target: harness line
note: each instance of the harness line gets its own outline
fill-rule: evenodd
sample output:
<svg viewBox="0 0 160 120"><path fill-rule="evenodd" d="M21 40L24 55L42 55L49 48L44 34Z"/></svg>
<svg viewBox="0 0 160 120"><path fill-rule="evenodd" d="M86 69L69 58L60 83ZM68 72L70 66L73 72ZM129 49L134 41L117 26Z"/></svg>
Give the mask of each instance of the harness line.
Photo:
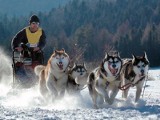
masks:
<svg viewBox="0 0 160 120"><path fill-rule="evenodd" d="M134 85L132 82L126 84L122 86L117 87L121 90L125 90L129 88L130 86L134 86L144 79L145 77L146 76L142 76Z"/></svg>

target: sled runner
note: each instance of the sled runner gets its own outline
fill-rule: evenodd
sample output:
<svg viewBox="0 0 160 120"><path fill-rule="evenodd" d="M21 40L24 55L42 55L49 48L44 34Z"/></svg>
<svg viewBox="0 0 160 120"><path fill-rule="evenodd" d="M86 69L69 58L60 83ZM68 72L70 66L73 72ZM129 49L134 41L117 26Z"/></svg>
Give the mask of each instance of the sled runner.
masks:
<svg viewBox="0 0 160 120"><path fill-rule="evenodd" d="M43 51L41 50L34 52L32 47L30 47L28 43L27 45L25 44L21 44L21 47L24 49L20 52L16 50L13 51L13 57L12 55L13 65L12 63L13 71L13 87L20 88L18 87L23 88L29 88L33 86L37 83L36 78L36 76L34 74L34 67L36 66L44 63L44 60Z"/></svg>

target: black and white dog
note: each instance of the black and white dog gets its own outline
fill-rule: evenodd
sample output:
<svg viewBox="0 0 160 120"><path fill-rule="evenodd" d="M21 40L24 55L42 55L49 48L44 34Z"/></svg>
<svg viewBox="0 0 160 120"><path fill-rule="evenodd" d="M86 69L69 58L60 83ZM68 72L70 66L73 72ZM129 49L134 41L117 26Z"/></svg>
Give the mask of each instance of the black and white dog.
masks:
<svg viewBox="0 0 160 120"><path fill-rule="evenodd" d="M93 102L95 108L96 108L100 107L98 106L104 103L104 101L108 103L108 104L112 104L119 90L119 88L118 87L120 83L119 76L121 69L122 65L122 61L119 55L119 53L115 53L110 55L111 54L107 53L100 66L98 67L93 71L89 74L88 81L88 86L89 92Z"/></svg>
<svg viewBox="0 0 160 120"><path fill-rule="evenodd" d="M87 86L87 81L88 73L86 67L84 63L82 64L76 64L76 62L72 68L70 68L68 76L67 88L67 92L71 95L80 95L77 93L81 93L80 92L85 86L86 84Z"/></svg>
<svg viewBox="0 0 160 120"><path fill-rule="evenodd" d="M122 92L122 96L123 98L127 98L128 92L130 87L135 86L136 88L136 93L135 102L137 102L139 100L142 90L145 79L146 80L148 72L149 66L149 62L146 54L145 52L143 56L135 56L134 54L132 59L125 60L125 62L122 67L121 74L120 72L121 79L122 83L121 81L121 85L120 89L124 92Z"/></svg>

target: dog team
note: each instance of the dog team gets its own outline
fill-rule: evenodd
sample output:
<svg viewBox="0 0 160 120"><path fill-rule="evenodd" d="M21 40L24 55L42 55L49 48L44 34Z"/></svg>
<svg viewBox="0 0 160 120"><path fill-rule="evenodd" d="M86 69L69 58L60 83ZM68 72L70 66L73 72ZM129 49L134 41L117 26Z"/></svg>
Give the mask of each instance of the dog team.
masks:
<svg viewBox="0 0 160 120"><path fill-rule="evenodd" d="M118 93L119 90L122 90L122 97L126 99L128 94L129 89L134 86L136 87L135 100L137 103L139 99L141 94L144 83L147 78L147 76L149 68L149 62L147 56L146 52L145 54L141 56L137 56L133 55L133 58L127 59L122 59L119 54L118 52L111 52L106 54L100 65L91 72L89 74L87 71L85 64L76 64L72 67L69 66L70 60L69 56L65 51L64 49L60 50L55 50L49 59L47 64L46 66L40 65L36 66L34 70L36 75L39 76L39 86L40 92L45 99L49 99L53 101L57 99L59 99L63 97L66 91L70 94L80 95L80 91L86 87L87 85L93 104L94 108L98 108L105 102L110 105L113 103L115 98Z"/></svg>

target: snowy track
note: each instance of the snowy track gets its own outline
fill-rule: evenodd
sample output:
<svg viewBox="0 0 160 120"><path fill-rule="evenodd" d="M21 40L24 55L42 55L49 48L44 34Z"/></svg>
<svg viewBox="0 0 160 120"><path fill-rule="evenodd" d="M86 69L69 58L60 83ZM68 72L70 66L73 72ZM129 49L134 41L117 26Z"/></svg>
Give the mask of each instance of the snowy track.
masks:
<svg viewBox="0 0 160 120"><path fill-rule="evenodd" d="M146 87L144 95L137 104L134 103L134 97L135 89L133 88L129 94L129 98L125 101L121 99L121 90L119 93L113 105L110 106L106 104L104 108L98 109L93 109L91 100L88 94L88 90L86 88L82 93L84 100L78 99L80 98L70 97L66 96L64 99L52 104L44 105L42 100L39 94L38 89L37 87L29 89L13 91L12 89L2 86L0 88L1 93L0 94L0 119L21 119L26 120L30 119L32 120L43 119L50 120L54 119L56 120L61 119L65 120L80 119L96 120L101 119L129 120L134 119L132 120L137 120L141 119L146 120L156 120L160 119L160 90L159 86L160 84L160 80L156 80L152 81L148 81ZM152 71L154 76L155 73Z"/></svg>
<svg viewBox="0 0 160 120"><path fill-rule="evenodd" d="M19 90L13 90L10 85L5 86L1 84L0 85L0 119L17 120L73 120L101 120L138 120L160 120L160 69L154 69L149 71L150 78L155 80L153 80L147 81L146 87L143 98L141 98L139 102L136 104L134 103L135 95L135 90L133 87L129 93L129 97L125 102L121 97L121 91L119 92L113 105L104 105L104 107L100 109L94 109L92 106L92 102L88 92L88 89L83 90L82 93L83 99L75 97L68 96L66 95L64 99L55 102L55 103L45 105L38 91L38 87L37 86L33 88L29 89ZM9 80L9 76L1 78L2 79Z"/></svg>

